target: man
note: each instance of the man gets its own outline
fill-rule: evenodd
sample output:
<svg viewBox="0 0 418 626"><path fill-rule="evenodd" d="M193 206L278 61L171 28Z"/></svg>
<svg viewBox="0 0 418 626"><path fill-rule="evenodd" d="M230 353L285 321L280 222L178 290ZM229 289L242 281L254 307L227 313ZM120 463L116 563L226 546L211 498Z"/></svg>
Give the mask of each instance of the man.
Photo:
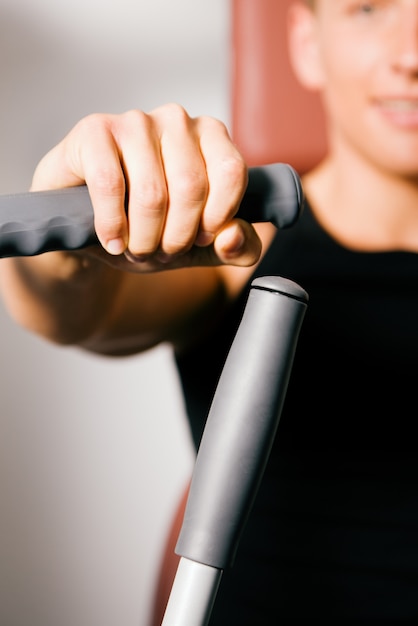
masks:
<svg viewBox="0 0 418 626"><path fill-rule="evenodd" d="M309 292L310 300L277 438L256 505L243 538L234 568L225 574L211 620L213 624L317 623L321 620L364 621L418 619L416 584L418 573L418 470L414 434L415 378L418 357L418 0L318 0L294 3L289 14L290 52L297 76L307 88L321 91L327 122L329 152L321 164L302 179L308 203L300 221L292 229L277 234L270 224L252 226L234 217L246 184L246 166L222 123L206 117L191 119L181 107L170 103L147 114L136 110L120 115L93 115L84 119L40 162L33 179L33 190L88 184L94 206L97 233L102 245L82 251L49 253L32 259L3 259L0 265L0 278L5 303L16 321L55 342L78 345L101 354L123 355L139 352L166 340L173 343L194 437L197 446L218 375L238 322L250 280L257 274L277 273L296 280ZM130 196L127 216L123 205L126 190Z"/></svg>

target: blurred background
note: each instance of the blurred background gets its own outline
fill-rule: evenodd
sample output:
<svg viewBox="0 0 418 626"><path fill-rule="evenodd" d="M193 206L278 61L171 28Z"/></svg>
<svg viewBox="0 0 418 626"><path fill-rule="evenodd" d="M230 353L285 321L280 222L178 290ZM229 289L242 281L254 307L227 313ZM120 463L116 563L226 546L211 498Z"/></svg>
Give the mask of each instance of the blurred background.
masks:
<svg viewBox="0 0 418 626"><path fill-rule="evenodd" d="M193 455L178 383L169 347L163 346L136 357L112 360L49 344L13 325L0 303L1 360L0 399L0 625L13 626L147 626L159 561L171 512L192 470ZM83 116L95 111L120 112L133 108L149 109L169 101L180 102L194 115L206 113L229 122L229 4L223 0L106 0L72 0L71 4L46 0L0 0L0 193L27 190L37 161Z"/></svg>

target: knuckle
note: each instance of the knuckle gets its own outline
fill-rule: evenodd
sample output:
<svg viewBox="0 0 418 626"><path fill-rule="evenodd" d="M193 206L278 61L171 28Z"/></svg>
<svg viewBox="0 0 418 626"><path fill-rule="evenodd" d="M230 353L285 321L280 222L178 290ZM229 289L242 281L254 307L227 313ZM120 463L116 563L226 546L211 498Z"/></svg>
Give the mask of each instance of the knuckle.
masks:
<svg viewBox="0 0 418 626"><path fill-rule="evenodd" d="M203 115L196 118L196 122L199 134L205 138L217 138L230 144L232 143L229 131L225 123L217 118L205 115Z"/></svg>
<svg viewBox="0 0 418 626"><path fill-rule="evenodd" d="M114 215L108 215L104 216L100 215L96 215L95 220L95 228L98 235L101 240L107 241L118 237L124 233L125 222L125 218L121 215L116 214Z"/></svg>
<svg viewBox="0 0 418 626"><path fill-rule="evenodd" d="M244 159L238 154L233 155L229 155L219 159L218 166L220 174L228 181L228 186L237 187L241 187L245 185L247 181L247 175L248 177L247 168Z"/></svg>
<svg viewBox="0 0 418 626"><path fill-rule="evenodd" d="M132 202L134 209L138 209L146 216L147 214L154 215L164 210L166 206L167 198L167 193L165 188L151 182L148 182L141 185L141 187L135 192L135 196L132 198Z"/></svg>
<svg viewBox="0 0 418 626"><path fill-rule="evenodd" d="M98 197L113 198L119 198L125 195L125 188L126 190L125 180L122 174L118 169L104 168L99 168L93 173L89 182L89 186L94 189Z"/></svg>
<svg viewBox="0 0 418 626"><path fill-rule="evenodd" d="M116 213L112 215L105 215L97 216L96 220L100 229L101 233L112 233L119 232L123 228L125 220L124 216Z"/></svg>
<svg viewBox="0 0 418 626"><path fill-rule="evenodd" d="M226 124L221 120L217 118L207 115L201 115L198 119L199 126L203 132L204 129L210 132L219 132L229 136L229 133Z"/></svg>
<svg viewBox="0 0 418 626"><path fill-rule="evenodd" d="M201 202L205 200L208 190L208 183L206 175L202 170L196 169L190 170L179 173L171 184L170 195L178 199L183 199L189 202Z"/></svg>
<svg viewBox="0 0 418 626"><path fill-rule="evenodd" d="M102 113L92 113L80 119L77 123L75 127L75 131L82 134L93 135L100 132L105 131L108 129L110 122L110 116Z"/></svg>
<svg viewBox="0 0 418 626"><path fill-rule="evenodd" d="M171 102L155 110L155 113L164 117L170 120L174 120L179 123L181 122L188 123L191 119L185 108L179 104L175 102Z"/></svg>
<svg viewBox="0 0 418 626"><path fill-rule="evenodd" d="M139 109L131 109L121 114L120 118L122 123L127 129L143 127L148 128L151 123L151 119L149 115L143 111Z"/></svg>

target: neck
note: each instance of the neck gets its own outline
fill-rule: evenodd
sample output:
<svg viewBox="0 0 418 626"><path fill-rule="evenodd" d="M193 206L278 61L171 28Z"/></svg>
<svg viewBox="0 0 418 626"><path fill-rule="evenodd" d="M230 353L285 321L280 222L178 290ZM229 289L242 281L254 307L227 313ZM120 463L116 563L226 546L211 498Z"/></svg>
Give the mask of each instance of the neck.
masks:
<svg viewBox="0 0 418 626"><path fill-rule="evenodd" d="M418 252L418 180L370 167L362 161L350 162L330 156L303 178L303 186L315 216L329 234L343 245L354 250L371 251L400 250Z"/></svg>

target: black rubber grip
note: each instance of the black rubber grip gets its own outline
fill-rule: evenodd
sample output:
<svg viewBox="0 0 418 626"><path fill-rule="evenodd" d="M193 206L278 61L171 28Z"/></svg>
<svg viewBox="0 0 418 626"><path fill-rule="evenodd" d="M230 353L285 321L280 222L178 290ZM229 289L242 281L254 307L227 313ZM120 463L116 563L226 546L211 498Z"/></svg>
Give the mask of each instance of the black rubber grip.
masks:
<svg viewBox="0 0 418 626"><path fill-rule="evenodd" d="M54 250L70 250L82 248L97 242L94 226L93 208L87 186L80 186L64 189L0 195L0 257L31 256ZM303 207L303 193L299 176L290 165L280 163L267 165L250 169L248 186L237 215L253 223L270 221L279 228L287 228L297 220Z"/></svg>

